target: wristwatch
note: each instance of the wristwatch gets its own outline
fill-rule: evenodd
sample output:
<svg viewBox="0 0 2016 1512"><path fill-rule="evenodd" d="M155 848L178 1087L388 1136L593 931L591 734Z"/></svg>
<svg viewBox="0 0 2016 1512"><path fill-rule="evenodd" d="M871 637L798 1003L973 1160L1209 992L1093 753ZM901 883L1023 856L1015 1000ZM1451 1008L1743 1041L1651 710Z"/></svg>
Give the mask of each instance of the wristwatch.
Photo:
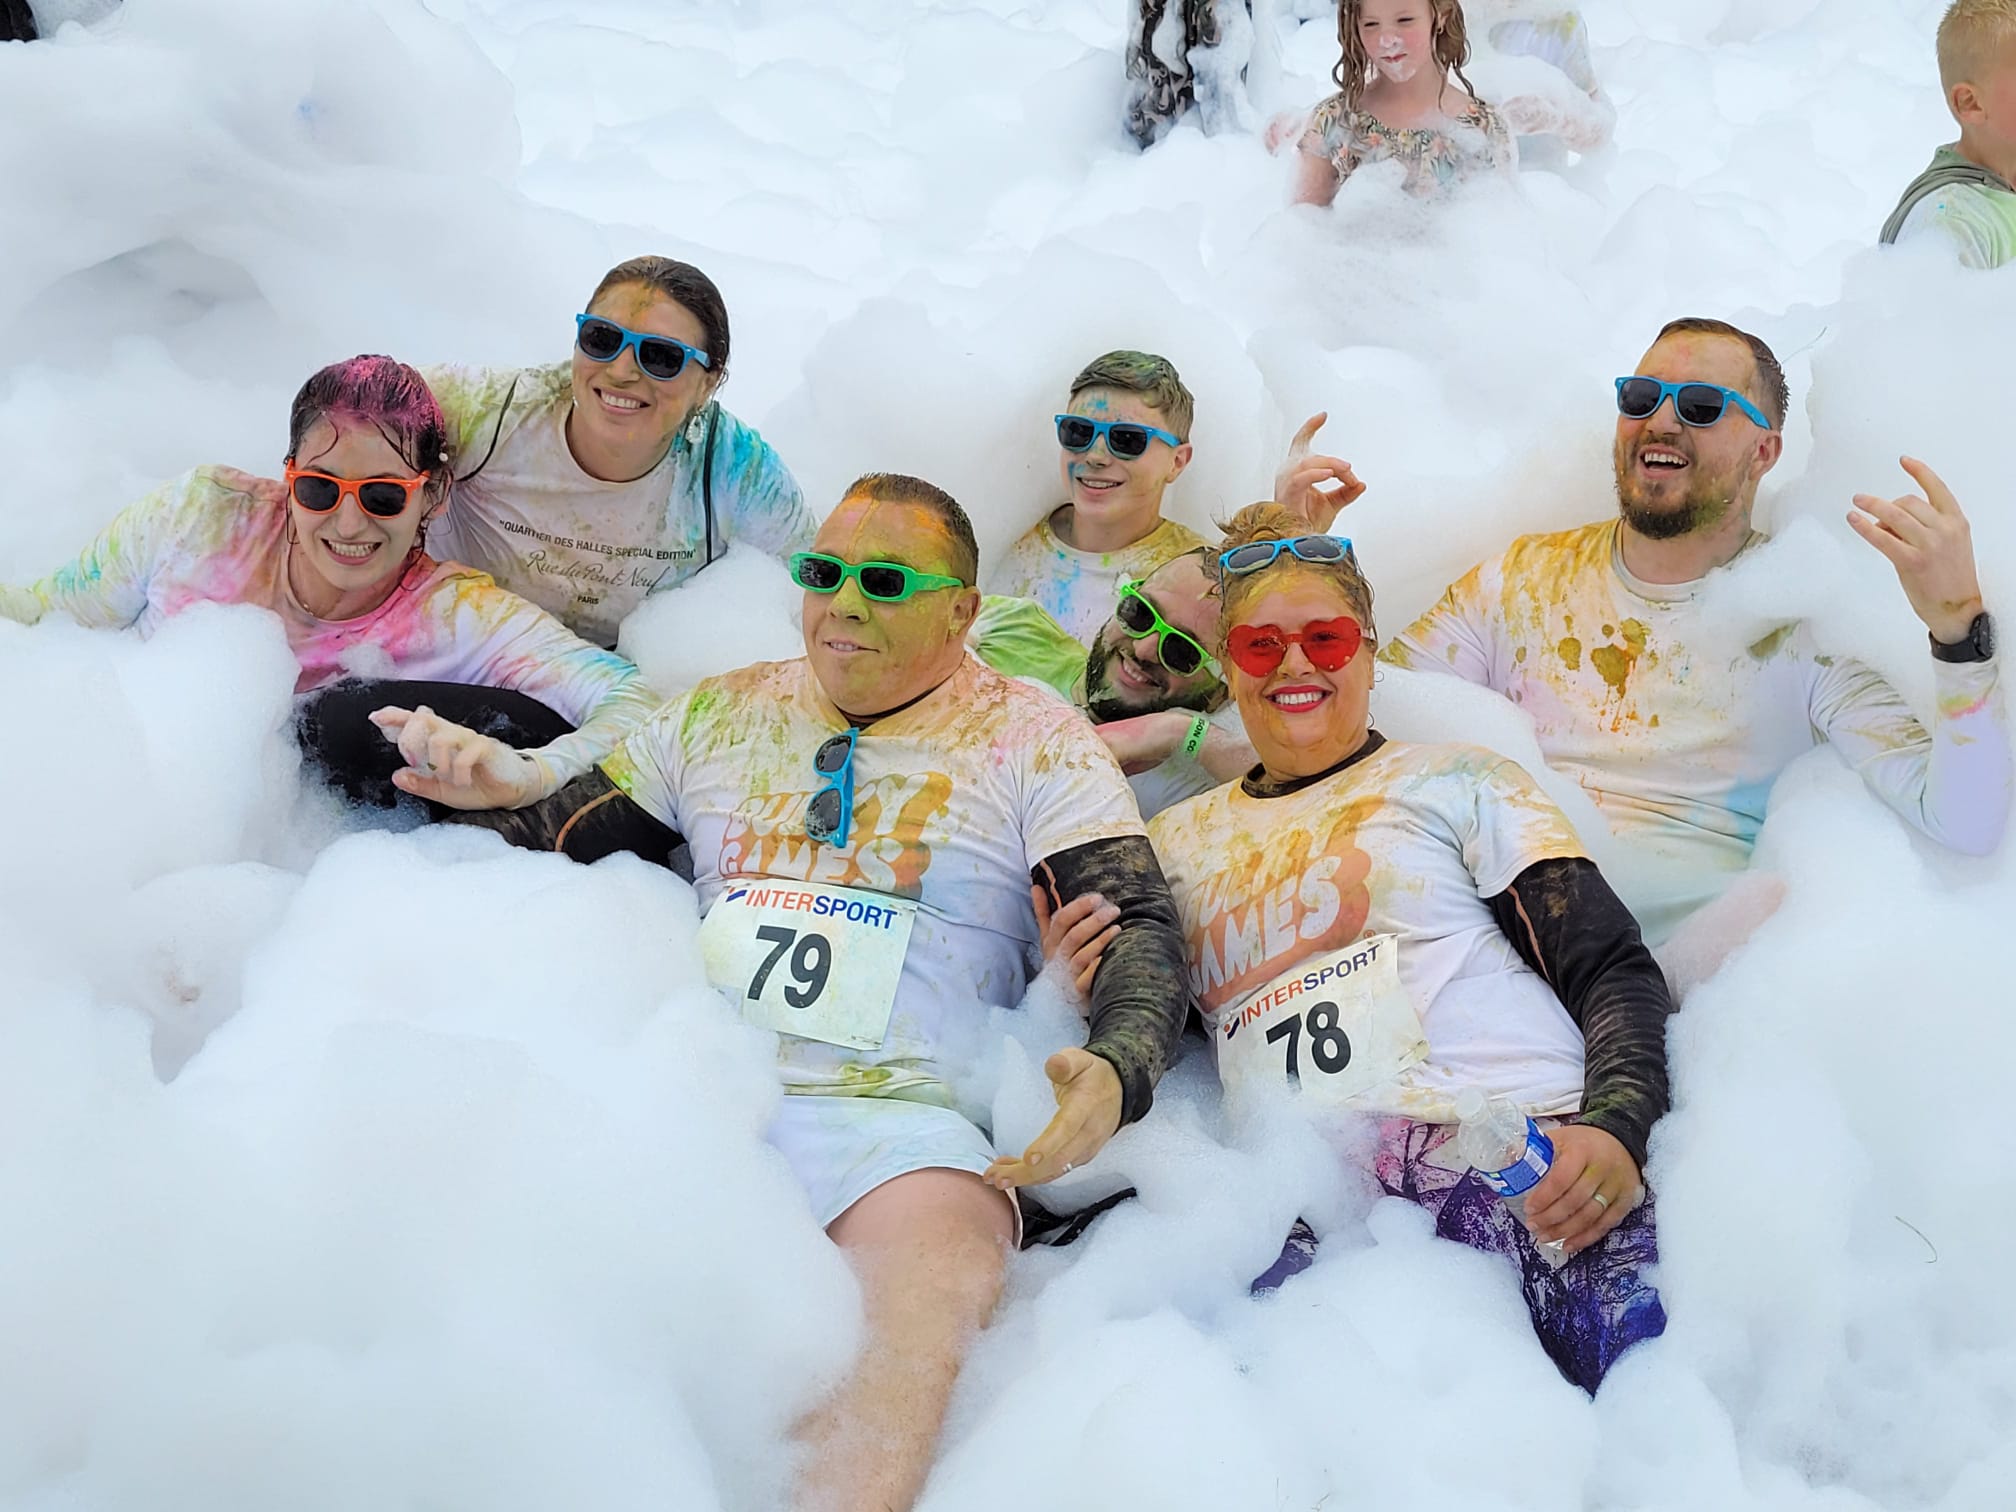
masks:
<svg viewBox="0 0 2016 1512"><path fill-rule="evenodd" d="M1985 610L1973 619L1964 638L1958 642L1950 644L1942 643L1935 638L1931 640L1932 655L1938 661L1958 664L1977 663L1989 660L1995 651L1992 618Z"/></svg>

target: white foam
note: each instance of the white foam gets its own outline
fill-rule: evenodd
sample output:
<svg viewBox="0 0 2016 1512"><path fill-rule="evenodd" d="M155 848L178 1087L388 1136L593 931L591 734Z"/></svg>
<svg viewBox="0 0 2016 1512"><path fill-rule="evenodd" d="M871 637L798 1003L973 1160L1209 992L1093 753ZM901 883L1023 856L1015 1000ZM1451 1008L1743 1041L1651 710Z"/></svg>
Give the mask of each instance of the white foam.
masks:
<svg viewBox="0 0 2016 1512"><path fill-rule="evenodd" d="M1971 510L1991 603L2016 588L1998 407L2016 282L1869 245L1896 192L1950 132L1932 78L1933 0L1590 5L1597 65L1619 114L1612 150L1426 211L1371 172L1326 212L1283 208L1286 166L1249 137L1179 130L1143 157L1121 135L1123 14L1115 0L768 0L761 6L522 0L134 0L0 55L0 119L23 144L0 190L0 569L12 581L55 565L144 487L204 461L273 469L291 391L312 367L363 350L486 364L556 359L601 268L644 249L693 257L727 290L737 334L727 402L779 445L820 510L861 470L918 470L967 502L991 557L1058 498L1048 421L1081 363L1112 345L1165 351L1198 392L1197 457L1171 507L1198 526L1264 492L1285 437L1316 408L1372 490L1347 516L1392 635L1460 571L1513 535L1608 513L1609 386L1673 314L1718 314L1758 328L1789 360L1796 406L1765 512L1784 539L1730 584L1732 614L1793 609L1927 699L1923 638L1889 572L1841 520L1854 490L1904 491L1898 452L1931 460ZM0 889L0 1118L16 1157L0 1169L1 1495L19 1506L775 1506L788 1425L846 1360L858 1327L851 1281L766 1145L766 1045L699 983L685 885L627 860L581 869L465 834L356 835L300 791L283 726L293 673L277 630L250 613L193 614L150 642L0 624L0 790L12 798ZM2002 1110L2016 1038L1999 1006L2016 888L2007 866L1935 853L1820 751L1780 784L1759 862L1785 880L1784 904L1674 1023L1677 1108L1654 1142L1671 1332L1626 1361L1593 1407L1554 1376L1503 1270L1432 1236L1293 1125L1227 1126L1199 1063L1171 1072L1154 1115L1073 1182L1141 1190L1072 1249L1024 1256L960 1391L930 1507L1999 1507L2016 1464L2016 1368ZM793 650L793 595L771 564L735 556L628 625L625 642L669 692L710 671ZM1256 38L1262 115L1327 93L1335 26L1324 4L1275 5ZM1393 675L1379 689L1382 722L1532 752L1516 710ZM1041 1057L1076 1031L1049 1001L974 1076L1013 1139L1045 1116ZM1268 1302L1244 1295L1297 1212L1330 1231L1319 1264Z"/></svg>

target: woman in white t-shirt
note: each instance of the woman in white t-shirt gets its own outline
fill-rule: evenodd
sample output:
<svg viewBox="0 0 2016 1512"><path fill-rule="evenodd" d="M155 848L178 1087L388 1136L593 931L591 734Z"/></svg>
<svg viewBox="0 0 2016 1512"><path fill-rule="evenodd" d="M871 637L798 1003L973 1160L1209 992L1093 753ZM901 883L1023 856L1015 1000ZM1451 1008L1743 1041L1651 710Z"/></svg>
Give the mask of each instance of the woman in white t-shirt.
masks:
<svg viewBox="0 0 2016 1512"><path fill-rule="evenodd" d="M1441 1234L1517 1262L1537 1334L1565 1376L1592 1392L1619 1352L1665 1326L1660 1300L1638 1273L1655 1255L1653 1222L1640 1177L1649 1130L1668 1104L1663 1037L1671 997L1630 916L1586 857L1568 821L1518 766L1480 747L1391 743L1369 727L1374 639L1371 593L1345 540L1306 533L1306 522L1282 505L1260 504L1233 520L1221 554L1221 664L1260 763L1249 776L1164 811L1149 830L1182 915L1190 969L1229 1099L1269 1098L1298 1085L1303 1107L1372 1116L1379 1126L1373 1172L1385 1191L1428 1208ZM1552 1132L1554 1167L1525 1197L1533 1232L1453 1152L1455 1098L1467 1087L1508 1099ZM1302 1229L1262 1287L1307 1265L1314 1238Z"/></svg>
<svg viewBox="0 0 2016 1512"><path fill-rule="evenodd" d="M682 583L740 539L782 558L810 546L816 527L791 472L757 432L721 407L715 396L729 372L730 330L723 296L704 272L670 258L646 255L611 268L576 321L572 361L524 369L435 368L425 374L446 415L456 487L437 534L443 554L478 568L599 644L614 645L619 624L649 593Z"/></svg>

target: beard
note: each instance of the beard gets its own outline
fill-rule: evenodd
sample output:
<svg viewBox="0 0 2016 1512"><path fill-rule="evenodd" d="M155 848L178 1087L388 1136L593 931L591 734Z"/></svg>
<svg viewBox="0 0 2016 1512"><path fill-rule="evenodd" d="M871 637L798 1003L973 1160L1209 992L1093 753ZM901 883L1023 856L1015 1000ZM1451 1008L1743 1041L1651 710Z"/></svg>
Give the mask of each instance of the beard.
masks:
<svg viewBox="0 0 2016 1512"><path fill-rule="evenodd" d="M1726 519L1735 502L1737 490L1732 479L1700 477L1698 459L1689 470L1695 473L1686 492L1677 501L1667 500L1655 503L1638 488L1629 470L1631 458L1618 457L1615 469L1615 485L1622 519L1634 532L1650 540L1669 540L1712 529Z"/></svg>
<svg viewBox="0 0 2016 1512"><path fill-rule="evenodd" d="M1222 702L1224 689L1214 681L1179 691L1172 690L1168 670L1136 662L1145 677L1160 681L1156 688L1126 695L1105 676L1109 657L1121 653L1105 645L1103 640L1089 652L1085 675L1085 710L1095 725L1173 709L1209 712Z"/></svg>

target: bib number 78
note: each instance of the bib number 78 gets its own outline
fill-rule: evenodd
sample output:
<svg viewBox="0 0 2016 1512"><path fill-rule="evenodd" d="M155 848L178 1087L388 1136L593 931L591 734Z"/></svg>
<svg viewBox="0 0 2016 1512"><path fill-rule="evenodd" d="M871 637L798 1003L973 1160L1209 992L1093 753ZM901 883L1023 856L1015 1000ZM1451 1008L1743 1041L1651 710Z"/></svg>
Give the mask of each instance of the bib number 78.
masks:
<svg viewBox="0 0 2016 1512"><path fill-rule="evenodd" d="M778 926L763 926L755 930L756 939L770 945L771 949L758 966L749 983L746 996L751 1001L760 1000L773 971L789 950L788 972L791 982L783 986L783 996L791 1007L803 1010L813 1006L827 987L832 963L832 946L828 937L813 931L799 931Z"/></svg>
<svg viewBox="0 0 2016 1512"><path fill-rule="evenodd" d="M1298 1051L1306 1027L1310 1057L1319 1072L1332 1075L1342 1071L1351 1061L1351 1044L1340 1024L1338 1003L1324 1000L1314 1005L1301 1015L1285 1017L1266 1031L1265 1040L1269 1045L1286 1041L1285 1071L1289 1080L1300 1080Z"/></svg>

